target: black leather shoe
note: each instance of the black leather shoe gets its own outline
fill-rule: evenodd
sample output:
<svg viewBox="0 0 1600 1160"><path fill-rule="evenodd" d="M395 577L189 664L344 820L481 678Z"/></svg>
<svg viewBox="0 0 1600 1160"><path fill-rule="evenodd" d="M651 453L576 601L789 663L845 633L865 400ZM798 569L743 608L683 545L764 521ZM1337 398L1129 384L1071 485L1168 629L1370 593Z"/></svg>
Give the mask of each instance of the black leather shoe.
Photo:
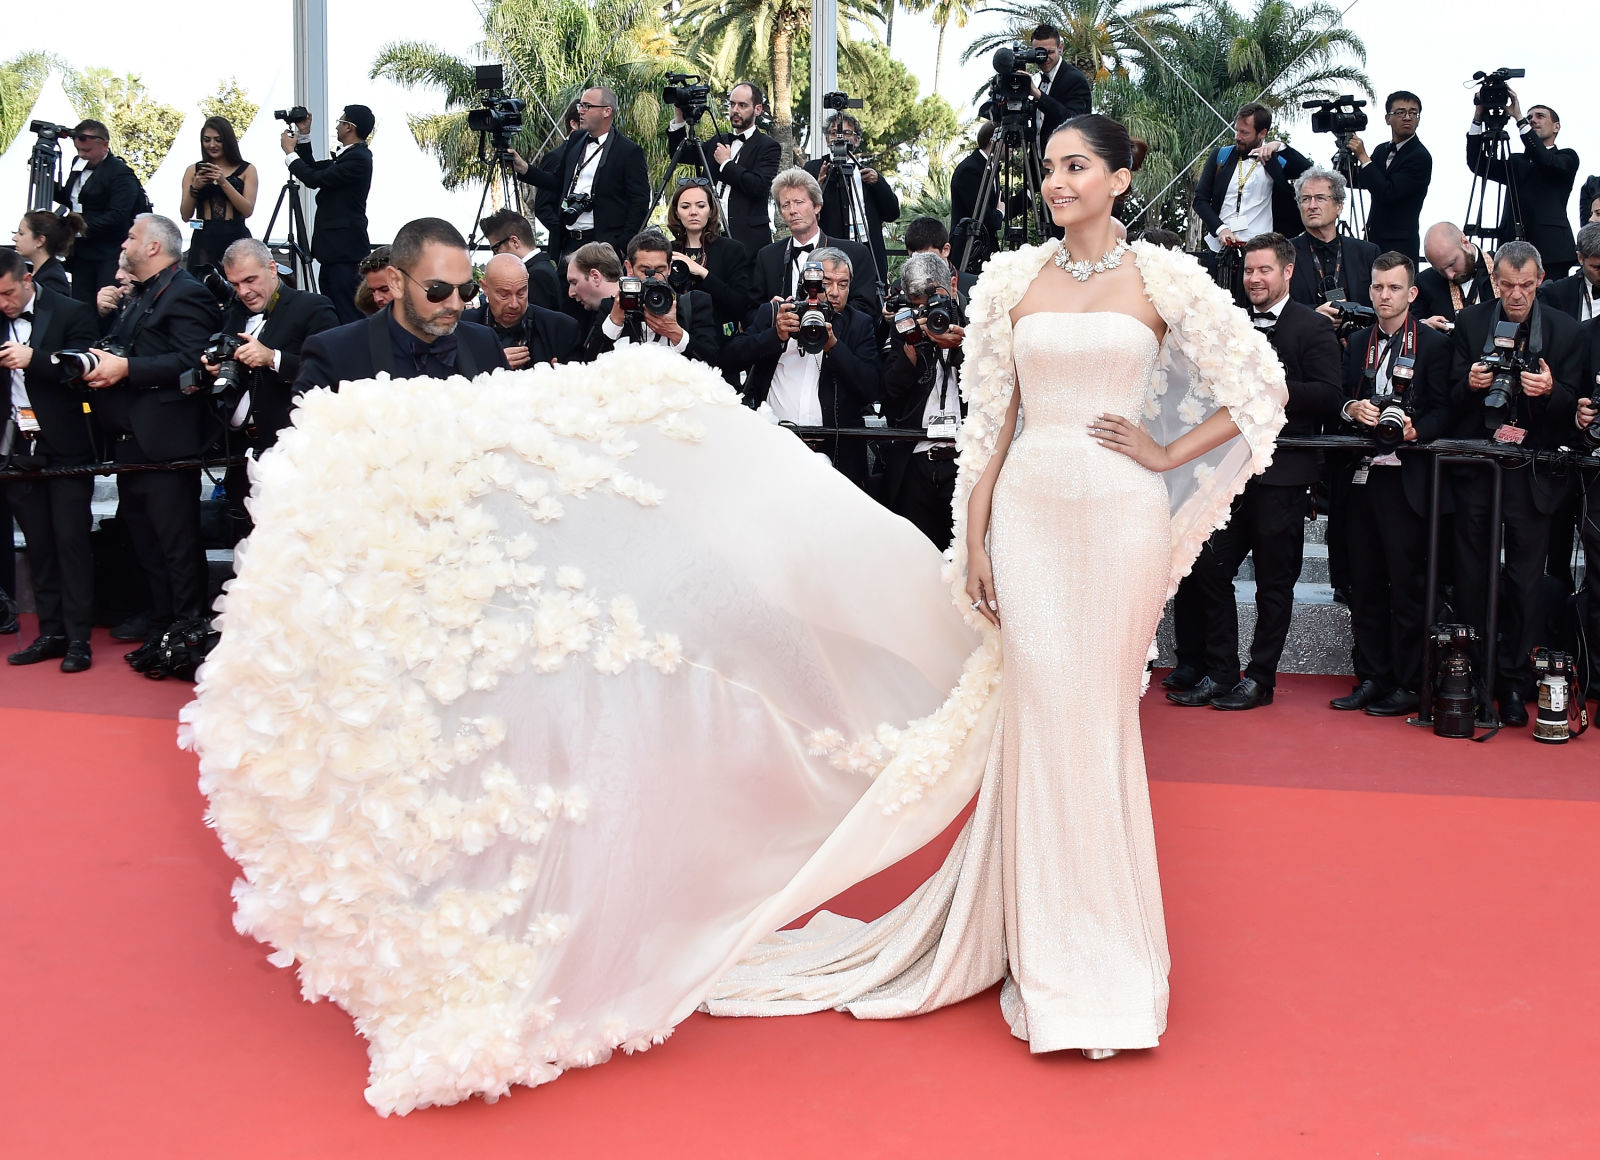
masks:
<svg viewBox="0 0 1600 1160"><path fill-rule="evenodd" d="M91 667L92 661L92 655L90 643L84 640L75 640L70 642L60 665L60 671L68 673L75 673L85 671Z"/></svg>
<svg viewBox="0 0 1600 1160"><path fill-rule="evenodd" d="M1162 687L1168 690L1185 691L1195 688L1203 678L1202 672L1190 665L1178 665L1161 682Z"/></svg>
<svg viewBox="0 0 1600 1160"><path fill-rule="evenodd" d="M19 666L35 664L50 659L63 657L68 652L68 642L66 636L40 636L26 648L11 654L6 658L9 664Z"/></svg>
<svg viewBox="0 0 1600 1160"><path fill-rule="evenodd" d="M154 662L158 655L160 642L159 637L147 641L140 647L125 654L124 659L135 671L142 672Z"/></svg>
<svg viewBox="0 0 1600 1160"><path fill-rule="evenodd" d="M1384 697L1381 688L1375 681L1364 680L1348 695L1330 700L1329 705L1333 710L1350 711L1361 710Z"/></svg>
<svg viewBox="0 0 1600 1160"><path fill-rule="evenodd" d="M1377 717L1391 717L1404 716L1417 711L1419 707L1419 699L1417 691L1400 688L1393 691L1386 696L1365 706L1365 714Z"/></svg>
<svg viewBox="0 0 1600 1160"><path fill-rule="evenodd" d="M1501 721L1504 726L1517 728L1526 726L1529 719L1524 698L1519 691L1509 691L1499 699Z"/></svg>
<svg viewBox="0 0 1600 1160"><path fill-rule="evenodd" d="M124 642L143 642L147 640L152 626L146 616L138 615L120 623L110 630L111 639Z"/></svg>
<svg viewBox="0 0 1600 1160"><path fill-rule="evenodd" d="M1209 705L1215 697L1224 692L1224 687L1209 677L1204 677L1195 685L1188 690L1167 692L1166 696L1169 701L1180 706L1197 707Z"/></svg>
<svg viewBox="0 0 1600 1160"><path fill-rule="evenodd" d="M1227 693L1212 699L1211 708L1232 711L1250 709L1271 704L1274 692L1272 688L1250 678L1244 678Z"/></svg>

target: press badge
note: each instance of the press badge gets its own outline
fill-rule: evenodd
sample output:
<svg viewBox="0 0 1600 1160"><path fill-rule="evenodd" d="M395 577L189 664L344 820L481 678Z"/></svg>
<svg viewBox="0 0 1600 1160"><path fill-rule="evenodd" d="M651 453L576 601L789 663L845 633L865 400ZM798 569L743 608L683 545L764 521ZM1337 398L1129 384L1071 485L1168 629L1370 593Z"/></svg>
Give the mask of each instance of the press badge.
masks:
<svg viewBox="0 0 1600 1160"><path fill-rule="evenodd" d="M1526 430L1509 424L1503 424L1494 433L1492 437L1494 441L1504 443L1520 445L1526 437Z"/></svg>
<svg viewBox="0 0 1600 1160"><path fill-rule="evenodd" d="M41 431L41 427L32 408L18 407L16 420L18 428L24 434L36 434Z"/></svg>
<svg viewBox="0 0 1600 1160"><path fill-rule="evenodd" d="M938 414L929 418L927 423L926 432L929 439L955 439L959 426L959 416L951 414Z"/></svg>
<svg viewBox="0 0 1600 1160"><path fill-rule="evenodd" d="M1352 476L1352 485L1364 485L1368 480L1370 473L1370 462L1363 462L1355 471Z"/></svg>

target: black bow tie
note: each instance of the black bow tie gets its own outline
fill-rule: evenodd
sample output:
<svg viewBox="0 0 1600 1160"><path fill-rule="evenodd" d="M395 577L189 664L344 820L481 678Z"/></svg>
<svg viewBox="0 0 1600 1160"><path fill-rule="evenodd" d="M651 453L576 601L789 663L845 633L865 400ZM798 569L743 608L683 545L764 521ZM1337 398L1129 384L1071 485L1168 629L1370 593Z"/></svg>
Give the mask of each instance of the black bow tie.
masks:
<svg viewBox="0 0 1600 1160"><path fill-rule="evenodd" d="M1262 311L1251 310L1249 314L1251 321L1264 320L1274 322L1277 320L1277 316L1271 311Z"/></svg>
<svg viewBox="0 0 1600 1160"><path fill-rule="evenodd" d="M32 310L24 310L16 317L19 321L23 320L31 322L34 316Z"/></svg>
<svg viewBox="0 0 1600 1160"><path fill-rule="evenodd" d="M814 248L816 243L801 245L792 245L793 252L798 253L806 253L811 252Z"/></svg>

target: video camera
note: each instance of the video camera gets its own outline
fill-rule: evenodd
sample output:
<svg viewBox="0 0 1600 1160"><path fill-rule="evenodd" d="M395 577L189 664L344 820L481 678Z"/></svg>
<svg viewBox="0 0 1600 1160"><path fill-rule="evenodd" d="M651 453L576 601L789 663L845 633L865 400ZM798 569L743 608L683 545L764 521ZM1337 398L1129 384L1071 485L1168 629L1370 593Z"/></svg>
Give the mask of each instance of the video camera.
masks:
<svg viewBox="0 0 1600 1160"><path fill-rule="evenodd" d="M1486 428L1493 431L1515 419L1515 398L1521 393L1521 375L1525 372L1538 372L1540 359L1518 348L1519 323L1503 320L1496 324L1478 361L1490 369L1492 380L1484 398Z"/></svg>
<svg viewBox="0 0 1600 1160"><path fill-rule="evenodd" d="M296 124L310 116L308 109L302 105L297 105L287 109L274 110L273 117L287 124Z"/></svg>
<svg viewBox="0 0 1600 1160"><path fill-rule="evenodd" d="M821 263L808 261L801 271L798 293L786 301L798 312L800 327L795 337L800 353L808 355L821 353L826 344L834 312L825 295L825 275Z"/></svg>
<svg viewBox="0 0 1600 1160"><path fill-rule="evenodd" d="M1474 97L1474 104L1481 107L1484 125L1502 129L1509 117L1509 106L1512 98L1507 81L1526 77L1526 69L1501 68L1491 72L1475 71L1472 79L1481 83Z"/></svg>
<svg viewBox="0 0 1600 1160"><path fill-rule="evenodd" d="M41 120L33 120L28 127L28 131L41 136L58 140L68 138L73 135L73 131L70 127Z"/></svg>
<svg viewBox="0 0 1600 1160"><path fill-rule="evenodd" d="M1369 102L1355 99L1352 94L1344 94L1332 99L1320 99L1303 102L1302 108L1313 111L1310 119L1312 132L1336 134L1342 145L1352 135L1366 130L1369 123L1365 108Z"/></svg>
<svg viewBox="0 0 1600 1160"><path fill-rule="evenodd" d="M710 93L710 84L704 83L700 74L668 73L665 79L666 84L662 91L662 99L666 104L679 107L684 116L684 120L692 124L706 112Z"/></svg>
<svg viewBox="0 0 1600 1160"><path fill-rule="evenodd" d="M475 65L475 89L484 94L481 107L470 110L467 117L468 128L479 135L479 157L484 160L491 147L497 161L508 161L512 139L523 131L526 103L525 99L504 95L504 65Z"/></svg>

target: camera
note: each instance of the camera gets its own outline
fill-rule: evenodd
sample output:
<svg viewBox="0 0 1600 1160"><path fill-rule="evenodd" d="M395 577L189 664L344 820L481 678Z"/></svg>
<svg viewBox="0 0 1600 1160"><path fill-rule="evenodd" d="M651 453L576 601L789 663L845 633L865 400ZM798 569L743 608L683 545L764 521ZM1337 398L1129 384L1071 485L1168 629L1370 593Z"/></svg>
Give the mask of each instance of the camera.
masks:
<svg viewBox="0 0 1600 1160"><path fill-rule="evenodd" d="M904 293L894 293L886 299L884 308L885 312L891 319L892 326L897 335L904 339L914 334L918 328L917 312Z"/></svg>
<svg viewBox="0 0 1600 1160"><path fill-rule="evenodd" d="M241 388L241 380L247 372L245 367L237 361L236 354L245 342L235 334L220 332L210 335L201 355L203 362L219 365L213 380L212 393L218 395L235 393Z"/></svg>
<svg viewBox="0 0 1600 1160"><path fill-rule="evenodd" d="M1501 68L1490 72L1479 71L1474 73L1472 79L1481 83L1474 97L1474 103L1483 109L1483 118L1486 125L1503 126L1509 118L1509 106L1511 101L1508 80L1526 77L1526 69Z"/></svg>
<svg viewBox="0 0 1600 1160"><path fill-rule="evenodd" d="M1377 312L1372 308L1345 299L1343 288L1336 288L1326 292L1326 300L1324 304L1330 306L1335 310L1337 317L1334 323L1338 337L1345 338L1365 327L1377 324Z"/></svg>
<svg viewBox="0 0 1600 1160"><path fill-rule="evenodd" d="M560 209L560 218L564 226L572 226L585 213L592 211L594 204L592 193L573 193L565 197L562 201Z"/></svg>
<svg viewBox="0 0 1600 1160"><path fill-rule="evenodd" d="M1350 135L1366 130L1369 124L1367 114L1363 111L1367 104L1366 100L1356 100L1352 94L1344 94L1332 99L1320 99L1303 102L1302 108L1313 110L1310 120L1312 131L1318 133L1332 133L1346 141Z"/></svg>
<svg viewBox="0 0 1600 1160"><path fill-rule="evenodd" d="M824 109L839 111L850 109L860 109L864 107L864 100L859 98L852 98L846 93L842 91L834 91L823 94L822 103Z"/></svg>
<svg viewBox="0 0 1600 1160"><path fill-rule="evenodd" d="M996 75L991 83L990 100L995 103L989 119L999 120L1008 115L1015 117L1031 110L1034 100L1032 96L1033 79L1022 71L1028 63L1043 67L1048 57L1048 49L1027 47L1018 41L1009 46L997 49L991 60Z"/></svg>
<svg viewBox="0 0 1600 1160"><path fill-rule="evenodd" d="M100 364L99 354L94 349L62 349L51 354L50 363L60 369L63 381L68 384L78 384ZM128 357L128 348L123 344L108 340L99 345L98 350L121 357Z"/></svg>
<svg viewBox="0 0 1600 1160"><path fill-rule="evenodd" d="M626 315L639 315L642 311L642 295L644 279L629 275L625 275L618 280L618 305Z"/></svg>
<svg viewBox="0 0 1600 1160"><path fill-rule="evenodd" d="M1491 370L1492 380L1484 398L1485 424L1490 431L1496 430L1514 418L1514 402L1521 389L1521 374L1525 371L1538 371L1538 360L1517 348L1519 324L1511 321L1501 321L1496 324L1479 361Z"/></svg>
<svg viewBox="0 0 1600 1160"><path fill-rule="evenodd" d="M675 293L681 295L694 288L694 276L689 269L687 264L680 259L676 259L671 262L671 267L667 280L669 285Z"/></svg>
<svg viewBox="0 0 1600 1160"><path fill-rule="evenodd" d="M1580 429L1580 439L1584 447L1592 454L1600 451L1600 414L1596 420L1588 425ZM1600 372L1596 372L1595 376L1596 388L1590 395L1591 399L1600 397Z"/></svg>
<svg viewBox="0 0 1600 1160"><path fill-rule="evenodd" d="M669 281L656 277L643 279L640 292L640 299L643 310L658 317L663 316L673 309L676 294Z"/></svg>
<svg viewBox="0 0 1600 1160"><path fill-rule="evenodd" d="M789 300L795 307L799 315L800 327L795 337L800 353L808 355L821 353L826 345L833 312L825 297L825 277L822 265L816 262L807 262L800 274L799 294Z"/></svg>
<svg viewBox="0 0 1600 1160"><path fill-rule="evenodd" d="M1409 413L1407 403L1410 385L1415 373L1415 356L1397 355L1390 373L1391 382L1388 393L1373 396L1371 401L1379 410L1379 418L1375 427L1368 433L1379 446L1391 449L1403 443L1407 417Z"/></svg>
<svg viewBox="0 0 1600 1160"><path fill-rule="evenodd" d="M685 120L694 120L706 111L710 90L709 84L703 83L701 75L684 73L668 73L665 78L665 86L662 91L662 99L665 104L679 107L685 113Z"/></svg>
<svg viewBox="0 0 1600 1160"><path fill-rule="evenodd" d="M485 97L482 106L469 111L467 119L469 130L492 137L501 152L509 143L510 139L523 130L526 101L520 98L504 96Z"/></svg>
<svg viewBox="0 0 1600 1160"><path fill-rule="evenodd" d="M311 115L304 105L297 105L287 109L275 110L273 116L277 119L288 124L295 124Z"/></svg>
<svg viewBox="0 0 1600 1160"><path fill-rule="evenodd" d="M1538 708L1532 735L1536 741L1554 744L1566 743L1572 734L1572 710L1582 704L1576 695L1576 659L1569 653L1538 645L1530 652L1530 664L1538 684ZM1579 732L1588 723L1583 719Z"/></svg>
<svg viewBox="0 0 1600 1160"><path fill-rule="evenodd" d="M72 136L73 131L70 127L40 120L33 120L28 127L28 131L41 136L59 139L67 138Z"/></svg>
<svg viewBox="0 0 1600 1160"><path fill-rule="evenodd" d="M920 312L922 319L926 322L928 331L934 334L946 334L956 322L958 317L958 307L950 295L941 291L935 291L929 294Z"/></svg>
<svg viewBox="0 0 1600 1160"><path fill-rule="evenodd" d="M1431 710L1435 735L1443 737L1472 739L1474 733L1476 702L1471 654L1478 635L1471 626L1458 624L1438 624L1429 629L1427 640L1431 655L1443 655L1434 665Z"/></svg>

